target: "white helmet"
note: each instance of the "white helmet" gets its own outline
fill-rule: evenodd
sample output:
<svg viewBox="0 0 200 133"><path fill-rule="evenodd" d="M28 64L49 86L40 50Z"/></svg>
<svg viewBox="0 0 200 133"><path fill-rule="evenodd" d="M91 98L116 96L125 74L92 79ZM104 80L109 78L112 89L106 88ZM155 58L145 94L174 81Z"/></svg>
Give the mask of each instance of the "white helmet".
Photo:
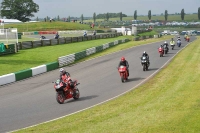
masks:
<svg viewBox="0 0 200 133"><path fill-rule="evenodd" d="M146 54L146 51L142 52L145 54Z"/></svg>
<svg viewBox="0 0 200 133"><path fill-rule="evenodd" d="M62 72L65 70L62 68L61 67L59 71Z"/></svg>
<svg viewBox="0 0 200 133"><path fill-rule="evenodd" d="M164 43L166 44L168 42L165 41Z"/></svg>

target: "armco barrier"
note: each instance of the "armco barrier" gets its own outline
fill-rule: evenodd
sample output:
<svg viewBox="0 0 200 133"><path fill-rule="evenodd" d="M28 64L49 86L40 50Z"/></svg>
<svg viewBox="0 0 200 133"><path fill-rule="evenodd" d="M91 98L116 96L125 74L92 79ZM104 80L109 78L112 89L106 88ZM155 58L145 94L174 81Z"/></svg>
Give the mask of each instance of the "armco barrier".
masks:
<svg viewBox="0 0 200 133"><path fill-rule="evenodd" d="M27 78L32 77L32 70L30 69L26 69L28 70L23 70L15 73L15 75L16 81L17 81Z"/></svg>
<svg viewBox="0 0 200 133"><path fill-rule="evenodd" d="M57 39L48 39L37 41L33 41L19 42L18 44L18 48L19 50L23 49L36 48L34 47L46 46L62 44L66 44L76 42L86 41L90 40L101 39L115 37L123 35L120 33L111 33L109 34L102 34L94 36L93 35L89 35L85 37L81 36L82 37L64 37ZM52 34L56 31L42 31L36 32L36 31L34 32L26 32L22 33L25 35L26 33L26 35L35 34L51 34L52 32ZM38 44L36 45L33 44Z"/></svg>
<svg viewBox="0 0 200 133"><path fill-rule="evenodd" d="M151 35L147 36L144 36L136 37L135 36L134 41L145 40L143 39L154 38L152 37L156 38L158 37L158 38L162 37L159 35Z"/></svg>

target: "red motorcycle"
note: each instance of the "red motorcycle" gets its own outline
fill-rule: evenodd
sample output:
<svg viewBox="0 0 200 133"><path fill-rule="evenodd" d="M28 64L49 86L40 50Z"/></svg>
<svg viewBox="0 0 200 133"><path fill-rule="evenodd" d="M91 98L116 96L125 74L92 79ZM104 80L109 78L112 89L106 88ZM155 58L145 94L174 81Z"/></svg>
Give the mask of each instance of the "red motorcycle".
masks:
<svg viewBox="0 0 200 133"><path fill-rule="evenodd" d="M160 55L160 57L163 57L164 53L164 49L160 47L158 50L158 51Z"/></svg>
<svg viewBox="0 0 200 133"><path fill-rule="evenodd" d="M189 42L190 40L189 36L188 38L187 36L186 41Z"/></svg>
<svg viewBox="0 0 200 133"><path fill-rule="evenodd" d="M122 83L126 81L127 79L128 81L128 72L126 66L122 66L122 64L118 69L118 71L120 75Z"/></svg>
<svg viewBox="0 0 200 133"><path fill-rule="evenodd" d="M56 99L59 104L63 104L65 100L72 98L76 99L75 100L79 99L80 93L78 87L77 89L77 85L81 84L76 82L78 81L76 80L72 81L72 80L67 83L62 82L59 78L58 81L57 79L55 83L54 81L54 86L56 93Z"/></svg>

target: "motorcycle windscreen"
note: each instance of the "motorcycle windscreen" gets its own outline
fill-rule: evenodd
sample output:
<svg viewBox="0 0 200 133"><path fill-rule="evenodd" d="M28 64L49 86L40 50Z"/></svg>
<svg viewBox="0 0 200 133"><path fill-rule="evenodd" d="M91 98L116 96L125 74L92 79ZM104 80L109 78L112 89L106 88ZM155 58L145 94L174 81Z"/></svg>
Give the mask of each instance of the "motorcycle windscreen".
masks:
<svg viewBox="0 0 200 133"><path fill-rule="evenodd" d="M122 72L126 71L126 67L121 65L119 68L119 72Z"/></svg>

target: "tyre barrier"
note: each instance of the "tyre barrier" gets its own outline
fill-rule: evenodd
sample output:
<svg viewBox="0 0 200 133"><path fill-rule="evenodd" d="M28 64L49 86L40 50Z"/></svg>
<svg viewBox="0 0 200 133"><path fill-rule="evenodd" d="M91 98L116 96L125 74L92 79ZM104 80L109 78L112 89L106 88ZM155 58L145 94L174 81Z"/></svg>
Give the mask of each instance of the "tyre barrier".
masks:
<svg viewBox="0 0 200 133"><path fill-rule="evenodd" d="M130 40L126 39L122 39L124 40L116 40L113 42L108 43L95 47L89 48L83 51L76 53L64 56L58 58L59 66L60 67L62 67L70 64L74 62L87 56L91 55L95 53L100 52L106 49L122 43L122 42L124 43Z"/></svg>

